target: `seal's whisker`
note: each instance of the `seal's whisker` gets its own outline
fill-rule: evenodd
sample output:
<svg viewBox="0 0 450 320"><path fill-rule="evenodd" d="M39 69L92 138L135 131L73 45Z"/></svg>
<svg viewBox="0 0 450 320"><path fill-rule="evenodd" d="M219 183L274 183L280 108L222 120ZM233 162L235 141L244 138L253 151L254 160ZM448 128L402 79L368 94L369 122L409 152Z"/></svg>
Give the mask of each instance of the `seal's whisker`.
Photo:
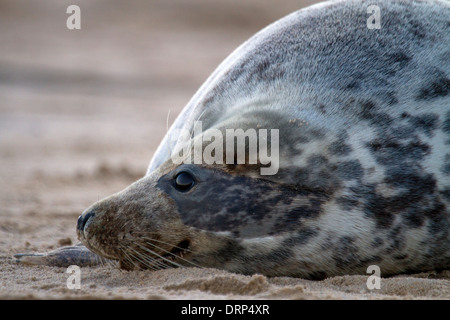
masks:
<svg viewBox="0 0 450 320"><path fill-rule="evenodd" d="M145 265L152 269L157 270L168 267L167 266L167 265L137 250L137 249L130 246L129 247L123 246L121 246L121 250L123 253L126 249L128 253L128 254L137 259ZM155 269L155 265L159 268L160 269ZM129 250L133 250L134 254L133 255L131 251ZM135 244L139 245L139 242ZM142 257L139 260L138 257ZM152 265L148 264L151 263Z"/></svg>
<svg viewBox="0 0 450 320"><path fill-rule="evenodd" d="M166 120L166 133L168 133L169 129L169 118L171 110L170 108L168 111L168 112Z"/></svg>
<svg viewBox="0 0 450 320"><path fill-rule="evenodd" d="M154 262L154 259L152 259L145 255L135 249L131 247L128 249L134 251L129 253L132 255L133 259L134 258L139 262L143 264L146 267L155 271L159 270L161 269L159 265L155 265L151 263Z"/></svg>
<svg viewBox="0 0 450 320"><path fill-rule="evenodd" d="M151 257L147 254L136 249L137 248L128 247L127 250L132 250L132 252L128 251L129 256L134 259L141 263L144 266L155 271L163 269L165 269L167 266L163 263ZM143 268L133 263L137 268L141 269Z"/></svg>
<svg viewBox="0 0 450 320"><path fill-rule="evenodd" d="M122 247L121 245L120 249L122 253L122 254L125 258L125 262L127 262L129 263L137 269L140 269L138 265L136 265L135 261L128 255L131 254L124 249L129 249L125 247Z"/></svg>
<svg viewBox="0 0 450 320"><path fill-rule="evenodd" d="M159 239L156 239L152 237L140 236L139 238L143 240L155 241L156 242L170 246L170 247L178 249L189 252L191 252L193 251L188 248L180 247L181 246L174 245L171 243L163 241ZM161 233L153 232L136 232L137 235L158 235Z"/></svg>
<svg viewBox="0 0 450 320"><path fill-rule="evenodd" d="M142 249L150 253L151 254L156 256L161 259L160 262L167 266L170 264L174 265L174 266L182 268L183 266L175 262L169 258L165 258L165 257L159 254L152 250L141 244L138 244Z"/></svg>
<svg viewBox="0 0 450 320"><path fill-rule="evenodd" d="M179 255L162 248L150 242L146 242L146 243L151 245L158 249L159 249L166 252L170 255L176 257L176 258L188 263L196 267L201 268L202 268L201 266L191 261L186 259ZM183 248L177 247L178 248L184 250Z"/></svg>
<svg viewBox="0 0 450 320"><path fill-rule="evenodd" d="M188 248L184 248L179 246L173 245L170 243L157 239L150 238L146 237L141 237L141 239L151 241L153 241L167 245L173 248L174 248L189 252L191 252L193 251Z"/></svg>
<svg viewBox="0 0 450 320"><path fill-rule="evenodd" d="M147 263L146 265L148 265L148 263L151 263L154 268L156 268L156 270L165 269L169 266L162 261L156 259L143 252L135 250ZM148 249L139 244L137 245L141 248L139 249ZM149 250L144 250L147 251Z"/></svg>
<svg viewBox="0 0 450 320"><path fill-rule="evenodd" d="M95 257L95 262L97 265L101 265L103 267L107 266L112 267L116 267L116 261L108 258L105 258L100 255L96 254Z"/></svg>
<svg viewBox="0 0 450 320"><path fill-rule="evenodd" d="M168 263L173 265L177 267L183 268L184 266L179 264L174 261L159 254L152 250L141 244L137 243L138 246L161 259ZM163 251L167 251L169 254L170 252L159 247L153 244L150 244L153 246Z"/></svg>
<svg viewBox="0 0 450 320"><path fill-rule="evenodd" d="M105 266L105 262L107 261L98 255L97 256L96 254L95 259L96 264L98 264L102 266L102 267Z"/></svg>
<svg viewBox="0 0 450 320"><path fill-rule="evenodd" d="M204 109L200 115L199 116L194 123L194 127L193 125L190 136L192 139L193 137L194 130L198 122L203 115L207 109Z"/></svg>
<svg viewBox="0 0 450 320"><path fill-rule="evenodd" d="M124 261L130 264L136 268L138 268L138 267L135 262L130 255L129 251L128 253L128 248L124 247L121 247L121 249L122 253L125 258Z"/></svg>
<svg viewBox="0 0 450 320"><path fill-rule="evenodd" d="M138 261L142 262L145 265L155 270L166 269L168 266L164 261L158 260L152 257L147 254L130 247L129 249L133 250L135 253L134 257L138 258L135 256L138 255L142 259ZM143 249L151 254L155 255L159 257L159 255L151 250L143 246L138 243L136 243L140 249Z"/></svg>
<svg viewBox="0 0 450 320"><path fill-rule="evenodd" d="M124 221L124 223L120 226L120 230L125 230L125 228L133 221L129 220L128 220Z"/></svg>
<svg viewBox="0 0 450 320"><path fill-rule="evenodd" d="M117 267L117 262L116 260L108 259L104 259L105 266L106 265L110 267L115 267L113 268Z"/></svg>
<svg viewBox="0 0 450 320"><path fill-rule="evenodd" d="M166 133L168 137L168 141L171 141L171 138L169 132L169 118L171 110L170 108L168 111L168 112L166 120ZM170 157L172 152L170 143L168 143L168 156Z"/></svg>
<svg viewBox="0 0 450 320"><path fill-rule="evenodd" d="M153 270L158 270L155 268L156 267L149 264L144 260L141 259L139 254L134 250L132 248L128 248L128 250L130 250L128 253L131 259L133 259L133 263L135 265L137 269L142 269L142 267L138 264L141 264L148 268L152 269ZM138 262L136 265L134 262ZM132 249L133 251L132 253L131 251Z"/></svg>

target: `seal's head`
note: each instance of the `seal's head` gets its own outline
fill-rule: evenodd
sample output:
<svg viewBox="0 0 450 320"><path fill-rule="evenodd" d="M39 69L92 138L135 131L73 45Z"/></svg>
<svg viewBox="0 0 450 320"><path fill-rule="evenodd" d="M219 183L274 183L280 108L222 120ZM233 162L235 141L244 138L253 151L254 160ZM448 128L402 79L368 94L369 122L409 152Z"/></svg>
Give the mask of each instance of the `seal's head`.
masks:
<svg viewBox="0 0 450 320"><path fill-rule="evenodd" d="M77 229L79 239L92 251L108 258L119 260L122 268L128 269L139 268L161 268L165 265L177 266L179 259L183 264L183 254L190 254L197 245L196 241L202 237L195 231L183 225L177 212L176 205L176 200L157 187L156 173L139 180L121 192L98 202L86 210L78 220ZM194 180L188 181L189 176L181 174L176 177L170 171L167 181L168 187L187 193L192 188L188 183L195 184Z"/></svg>
<svg viewBox="0 0 450 320"><path fill-rule="evenodd" d="M124 268L163 268L169 266L193 266L216 267L236 272L320 278L342 274L365 274L369 265L377 264L385 275L450 267L450 197L448 140L450 136L449 89L450 80L448 19L450 10L448 1L346 0L329 2L298 11L264 29L240 47L220 65L183 110L160 145L150 164L146 175L123 191L98 202L84 212L78 223L78 236L87 247L100 255L119 260ZM368 8L378 7L381 18L380 29L368 25ZM245 136L227 139L230 130Z"/></svg>
<svg viewBox="0 0 450 320"><path fill-rule="evenodd" d="M172 157L153 171L124 190L94 204L79 217L77 228L79 239L92 251L106 257L119 260L122 268L158 268L184 266L218 267L244 273L284 274L278 269L286 269L285 259L289 259L289 238L279 238L280 234L285 234L302 229L302 219L319 215L328 196L324 189L303 187L285 182L277 170L279 163L275 157L264 156L272 162L262 161L258 156L255 163L249 164L253 149L259 152L268 151L273 154L293 152L289 144L279 150L275 149L278 129L267 130L262 128L270 123L256 116L249 120L239 120L234 118L213 129L209 128L188 141L189 151L185 156L183 163L174 163ZM285 133L287 129L302 133L302 139L310 141L317 132L307 129L298 131L298 124L275 114L269 117L271 125L280 128L284 125L280 132ZM232 123L244 136L235 133L232 137L236 143L234 156L227 164L227 137ZM199 139L203 156L209 150L218 161L207 164L203 158L201 164L187 163L187 154L194 163ZM216 139L224 138L222 142L213 146L205 137L209 137L212 130ZM239 158L238 145L245 139L242 164ZM272 254L273 261L260 262L268 254ZM306 229L302 236L306 238L314 234ZM302 217L297 214L303 212ZM269 175L261 173L274 173Z"/></svg>

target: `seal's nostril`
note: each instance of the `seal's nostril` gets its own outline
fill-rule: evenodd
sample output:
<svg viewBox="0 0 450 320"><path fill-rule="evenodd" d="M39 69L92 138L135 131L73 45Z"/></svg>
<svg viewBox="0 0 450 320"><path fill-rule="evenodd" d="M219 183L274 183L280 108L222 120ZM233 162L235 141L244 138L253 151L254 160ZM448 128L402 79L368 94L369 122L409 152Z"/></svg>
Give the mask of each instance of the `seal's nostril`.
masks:
<svg viewBox="0 0 450 320"><path fill-rule="evenodd" d="M95 216L95 213L92 211L90 211L86 213L79 216L77 223L77 229L81 231L83 231L86 224L86 223L90 218Z"/></svg>

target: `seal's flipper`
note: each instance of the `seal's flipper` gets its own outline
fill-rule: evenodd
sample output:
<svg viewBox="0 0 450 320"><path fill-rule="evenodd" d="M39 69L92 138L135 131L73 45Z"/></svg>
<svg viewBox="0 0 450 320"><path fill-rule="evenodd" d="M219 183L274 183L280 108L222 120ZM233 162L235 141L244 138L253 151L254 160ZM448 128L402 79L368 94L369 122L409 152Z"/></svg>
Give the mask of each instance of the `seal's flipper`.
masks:
<svg viewBox="0 0 450 320"><path fill-rule="evenodd" d="M67 246L56 249L47 253L29 254L18 254L14 255L17 263L31 265L43 265L63 267L67 267L71 265L76 265L80 267L100 265L114 261L102 257L90 251L84 246L81 244L74 246Z"/></svg>

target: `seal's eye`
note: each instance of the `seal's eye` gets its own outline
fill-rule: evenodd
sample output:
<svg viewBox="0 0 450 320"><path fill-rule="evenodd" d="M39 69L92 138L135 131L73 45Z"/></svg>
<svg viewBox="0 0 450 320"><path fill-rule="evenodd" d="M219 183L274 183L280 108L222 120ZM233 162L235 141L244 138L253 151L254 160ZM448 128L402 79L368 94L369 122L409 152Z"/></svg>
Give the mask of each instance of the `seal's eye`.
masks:
<svg viewBox="0 0 450 320"><path fill-rule="evenodd" d="M191 174L187 172L180 172L175 178L175 185L176 189L180 191L185 192L189 190L194 186L195 182L195 181Z"/></svg>

